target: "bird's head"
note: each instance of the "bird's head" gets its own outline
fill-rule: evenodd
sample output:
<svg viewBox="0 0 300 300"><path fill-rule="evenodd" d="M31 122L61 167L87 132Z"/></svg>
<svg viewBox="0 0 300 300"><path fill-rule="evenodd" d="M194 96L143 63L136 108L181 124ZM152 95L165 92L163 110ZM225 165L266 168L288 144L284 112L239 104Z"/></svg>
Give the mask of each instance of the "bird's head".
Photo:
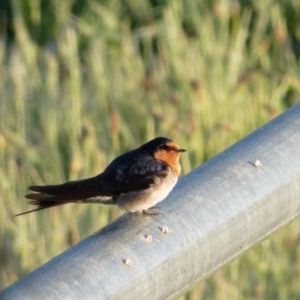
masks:
<svg viewBox="0 0 300 300"><path fill-rule="evenodd" d="M155 159L163 162L169 165L177 174L179 176L181 171L181 167L179 163L179 158L181 153L186 151L185 149L181 149L178 145L171 140L167 138L163 137L158 137L141 146L143 149L151 153Z"/></svg>

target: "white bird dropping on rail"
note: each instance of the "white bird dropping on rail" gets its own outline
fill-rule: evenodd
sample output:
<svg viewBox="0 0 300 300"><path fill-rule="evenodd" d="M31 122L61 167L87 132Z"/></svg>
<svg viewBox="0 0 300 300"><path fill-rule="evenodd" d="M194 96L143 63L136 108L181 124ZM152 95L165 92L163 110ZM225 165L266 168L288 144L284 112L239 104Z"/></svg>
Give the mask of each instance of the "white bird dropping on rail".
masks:
<svg viewBox="0 0 300 300"><path fill-rule="evenodd" d="M122 260L124 264L130 267L132 265L132 261L129 259L126 258Z"/></svg>
<svg viewBox="0 0 300 300"><path fill-rule="evenodd" d="M167 234L171 232L171 231L168 227L164 225L162 228L160 228L162 232L162 233Z"/></svg>
<svg viewBox="0 0 300 300"><path fill-rule="evenodd" d="M259 160L256 160L253 165L256 167L257 167L257 168L262 166Z"/></svg>
<svg viewBox="0 0 300 300"><path fill-rule="evenodd" d="M152 242L153 240L153 238L151 234L146 234L145 237L148 242Z"/></svg>

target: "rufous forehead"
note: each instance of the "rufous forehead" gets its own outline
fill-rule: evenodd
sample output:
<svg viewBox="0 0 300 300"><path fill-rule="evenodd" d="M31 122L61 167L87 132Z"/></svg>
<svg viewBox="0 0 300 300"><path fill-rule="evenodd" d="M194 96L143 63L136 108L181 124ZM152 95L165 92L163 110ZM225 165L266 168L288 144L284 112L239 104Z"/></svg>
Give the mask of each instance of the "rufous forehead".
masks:
<svg viewBox="0 0 300 300"><path fill-rule="evenodd" d="M165 144L167 145L167 146L174 149L175 150L179 149L180 148L176 143L172 142L169 142Z"/></svg>

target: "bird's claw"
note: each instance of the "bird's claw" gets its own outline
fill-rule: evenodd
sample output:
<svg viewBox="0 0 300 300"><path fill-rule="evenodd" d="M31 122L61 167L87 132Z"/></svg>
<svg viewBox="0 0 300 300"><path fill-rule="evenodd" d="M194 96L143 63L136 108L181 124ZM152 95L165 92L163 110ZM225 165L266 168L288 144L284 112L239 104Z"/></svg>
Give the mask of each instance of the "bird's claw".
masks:
<svg viewBox="0 0 300 300"><path fill-rule="evenodd" d="M139 213L146 215L151 215L160 216L164 216L162 213L158 212L153 209L150 208L150 209L143 210Z"/></svg>

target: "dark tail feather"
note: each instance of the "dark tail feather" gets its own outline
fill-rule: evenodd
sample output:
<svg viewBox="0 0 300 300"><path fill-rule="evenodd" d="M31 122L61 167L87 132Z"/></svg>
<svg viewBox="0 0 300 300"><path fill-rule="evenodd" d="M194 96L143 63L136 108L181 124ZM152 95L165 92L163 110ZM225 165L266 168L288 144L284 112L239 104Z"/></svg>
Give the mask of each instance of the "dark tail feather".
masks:
<svg viewBox="0 0 300 300"><path fill-rule="evenodd" d="M100 182L95 178L97 177L93 177L87 179L74 181L70 181L63 184L54 185L38 186L29 186L29 190L50 196L62 196L71 198L72 196L75 201L81 199L103 193L103 188ZM37 199L35 198L29 198L32 199ZM31 194L34 195L36 194Z"/></svg>
<svg viewBox="0 0 300 300"><path fill-rule="evenodd" d="M18 216L27 214L33 212L49 208L69 203L71 203L70 201L66 202L62 202L46 201L40 201L36 200L34 204L33 201L30 201L27 203L37 205L38 207L32 210L21 213L15 215L15 217Z"/></svg>
<svg viewBox="0 0 300 300"><path fill-rule="evenodd" d="M63 205L68 203L77 202L81 200L87 199L91 197L104 194L102 185L94 176L93 178L83 179L85 180L72 181L57 185L37 186L30 186L29 189L38 193L32 193L25 196L27 199L31 199L27 203L38 206L35 209L22 213L15 215L17 216L45 209L56 206Z"/></svg>
<svg viewBox="0 0 300 300"><path fill-rule="evenodd" d="M25 196L27 198L31 200L27 203L38 206L35 209L28 211L15 215L16 216L18 216L45 209L52 207L63 205L69 203L74 202L74 200L69 199L65 199L69 197L54 196L46 194L40 193L42 194L35 193L37 194L29 194Z"/></svg>
<svg viewBox="0 0 300 300"><path fill-rule="evenodd" d="M29 189L36 191L40 191L40 193L34 193L26 195L24 196L28 199L30 199L27 203L33 205L38 206L34 209L23 213L21 213L14 216L19 216L25 214L31 213L32 212L41 210L56 206L58 206L62 205L76 201L73 196L63 195L64 196L58 195L51 195L44 192L43 193L44 187L40 187L35 186L33 187L29 187ZM46 189L48 187L46 186L45 186Z"/></svg>

